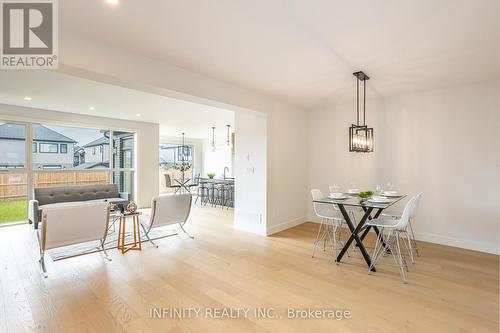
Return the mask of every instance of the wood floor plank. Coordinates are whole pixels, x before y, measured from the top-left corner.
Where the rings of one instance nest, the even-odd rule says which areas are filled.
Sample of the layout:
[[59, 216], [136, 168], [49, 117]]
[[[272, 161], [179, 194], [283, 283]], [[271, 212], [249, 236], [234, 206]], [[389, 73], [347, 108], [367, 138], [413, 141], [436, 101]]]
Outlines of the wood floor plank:
[[[195, 206], [186, 229], [195, 236], [194, 240], [181, 235], [158, 240], [159, 249], [145, 242], [141, 251], [122, 254], [117, 251], [109, 251], [113, 261], [108, 262], [98, 253], [54, 262], [47, 260], [49, 279], [42, 278], [37, 262], [38, 246], [31, 226], [25, 225], [0, 228], [0, 332], [186, 332], [403, 332], [499, 332], [499, 256], [421, 242], [419, 246], [422, 254], [408, 274], [408, 284], [402, 284], [391, 256], [383, 258], [376, 273], [369, 274], [360, 252], [351, 250], [339, 266], [334, 263], [331, 247], [311, 258], [312, 243], [318, 228], [318, 224], [306, 223], [269, 237], [264, 237], [233, 229], [233, 211]], [[248, 308], [252, 310], [271, 307], [276, 318], [264, 319], [252, 316], [229, 319], [207, 318], [203, 312], [212, 308]], [[287, 309], [326, 309], [349, 310], [352, 318], [343, 320], [313, 319], [287, 319]], [[199, 308], [202, 315], [196, 318], [152, 318], [152, 308], [164, 309]], [[374, 238], [367, 237], [367, 246], [372, 248]]]

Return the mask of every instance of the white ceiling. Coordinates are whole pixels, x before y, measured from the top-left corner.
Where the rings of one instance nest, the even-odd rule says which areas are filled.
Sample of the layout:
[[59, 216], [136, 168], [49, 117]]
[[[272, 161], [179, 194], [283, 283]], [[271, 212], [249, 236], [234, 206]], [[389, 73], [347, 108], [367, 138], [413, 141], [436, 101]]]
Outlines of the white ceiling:
[[[162, 96], [147, 93], [48, 71], [2, 71], [0, 78], [0, 103], [53, 110], [74, 113], [121, 119], [159, 123], [161, 136], [180, 136], [183, 131], [188, 138], [210, 138], [212, 133], [211, 126], [216, 126], [218, 137], [225, 140], [226, 136], [226, 124], [234, 125], [234, 112]], [[24, 100], [24, 96], [29, 96], [33, 99], [29, 101]], [[92, 105], [96, 110], [89, 110]]]
[[121, 0], [118, 6], [112, 6], [102, 0], [59, 1], [61, 13], [60, 26], [61, 33], [69, 31], [225, 81], [305, 107], [309, 108], [352, 96], [354, 85], [353, 70], [363, 70], [373, 78], [369, 83], [370, 93], [382, 96], [388, 96], [415, 91], [439, 88], [492, 79], [500, 78], [500, 0], [314, 0], [157, 0], [141, 1]]

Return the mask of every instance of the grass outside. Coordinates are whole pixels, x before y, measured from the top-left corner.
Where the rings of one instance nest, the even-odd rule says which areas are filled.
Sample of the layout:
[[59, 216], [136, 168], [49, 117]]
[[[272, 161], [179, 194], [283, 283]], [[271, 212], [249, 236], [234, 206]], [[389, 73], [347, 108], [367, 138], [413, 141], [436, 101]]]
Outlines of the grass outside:
[[24, 221], [27, 220], [27, 208], [28, 204], [27, 200], [9, 200], [5, 201], [0, 201], [0, 223]]

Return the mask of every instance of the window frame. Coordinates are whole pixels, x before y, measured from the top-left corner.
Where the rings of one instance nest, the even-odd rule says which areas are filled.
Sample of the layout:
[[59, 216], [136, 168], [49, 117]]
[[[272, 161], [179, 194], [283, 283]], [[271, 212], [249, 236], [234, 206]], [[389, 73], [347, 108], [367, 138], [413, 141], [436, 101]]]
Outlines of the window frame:
[[[69, 173], [77, 171], [73, 169], [62, 169], [58, 170], [50, 169], [33, 169], [33, 158], [34, 154], [32, 145], [37, 144], [37, 153], [40, 153], [39, 144], [44, 142], [35, 142], [33, 139], [33, 125], [44, 124], [50, 125], [50, 122], [22, 121], [4, 119], [0, 118], [1, 122], [5, 123], [25, 125], [25, 157], [23, 167], [9, 169], [0, 168], [0, 174], [26, 174], [27, 180], [27, 200], [33, 200], [33, 175], [37, 173]], [[111, 129], [103, 129], [110, 132], [109, 139], [110, 145], [112, 145], [113, 136], [113, 132], [127, 132], [133, 134], [133, 168], [114, 168], [113, 155], [113, 149], [109, 149], [108, 153], [110, 162], [108, 167], [100, 169], [76, 170], [79, 172], [100, 172], [104, 171], [108, 173], [110, 183], [114, 183], [113, 174], [120, 171], [130, 172], [132, 177], [132, 195], [131, 200], [136, 202], [137, 184], [137, 170], [135, 166], [137, 162], [137, 131], [133, 129], [122, 129], [115, 128]], [[20, 222], [10, 222], [2, 223], [2, 226], [17, 224], [27, 224], [28, 220]], [[80, 128], [85, 128], [84, 126], [77, 127], [66, 123], [58, 123], [57, 126], [62, 126]], [[95, 128], [94, 126], [90, 125], [86, 128]], [[58, 153], [59, 151], [59, 143], [58, 145]]]
[[[67, 154], [68, 152], [68, 144], [66, 143], [61, 143], [59, 146], [59, 150], [61, 154]], [[61, 148], [65, 147], [65, 151], [63, 153], [63, 149]]]

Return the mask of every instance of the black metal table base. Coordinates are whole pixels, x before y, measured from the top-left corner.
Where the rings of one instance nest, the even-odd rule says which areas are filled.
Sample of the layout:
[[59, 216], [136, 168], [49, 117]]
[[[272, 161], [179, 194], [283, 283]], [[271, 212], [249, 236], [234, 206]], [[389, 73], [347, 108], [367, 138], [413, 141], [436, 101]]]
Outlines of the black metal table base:
[[[362, 218], [359, 222], [356, 227], [355, 227], [346, 210], [343, 204], [337, 204], [351, 232], [351, 235], [338, 255], [335, 262], [339, 263], [346, 252], [354, 240], [356, 243], [356, 245], [359, 249], [368, 267], [370, 268], [372, 263], [371, 258], [366, 249], [363, 243], [364, 239], [372, 227], [370, 226], [365, 227], [366, 222], [372, 219], [371, 214], [374, 208], [372, 207], [362, 207], [365, 212]], [[377, 227], [373, 227], [378, 237], [380, 237], [382, 241], [385, 247], [385, 243], [382, 238], [382, 235]], [[373, 218], [378, 218], [380, 215], [383, 209], [380, 207]], [[371, 267], [371, 271], [376, 271], [375, 267]], [[360, 238], [359, 234], [362, 230], [363, 232]]]

